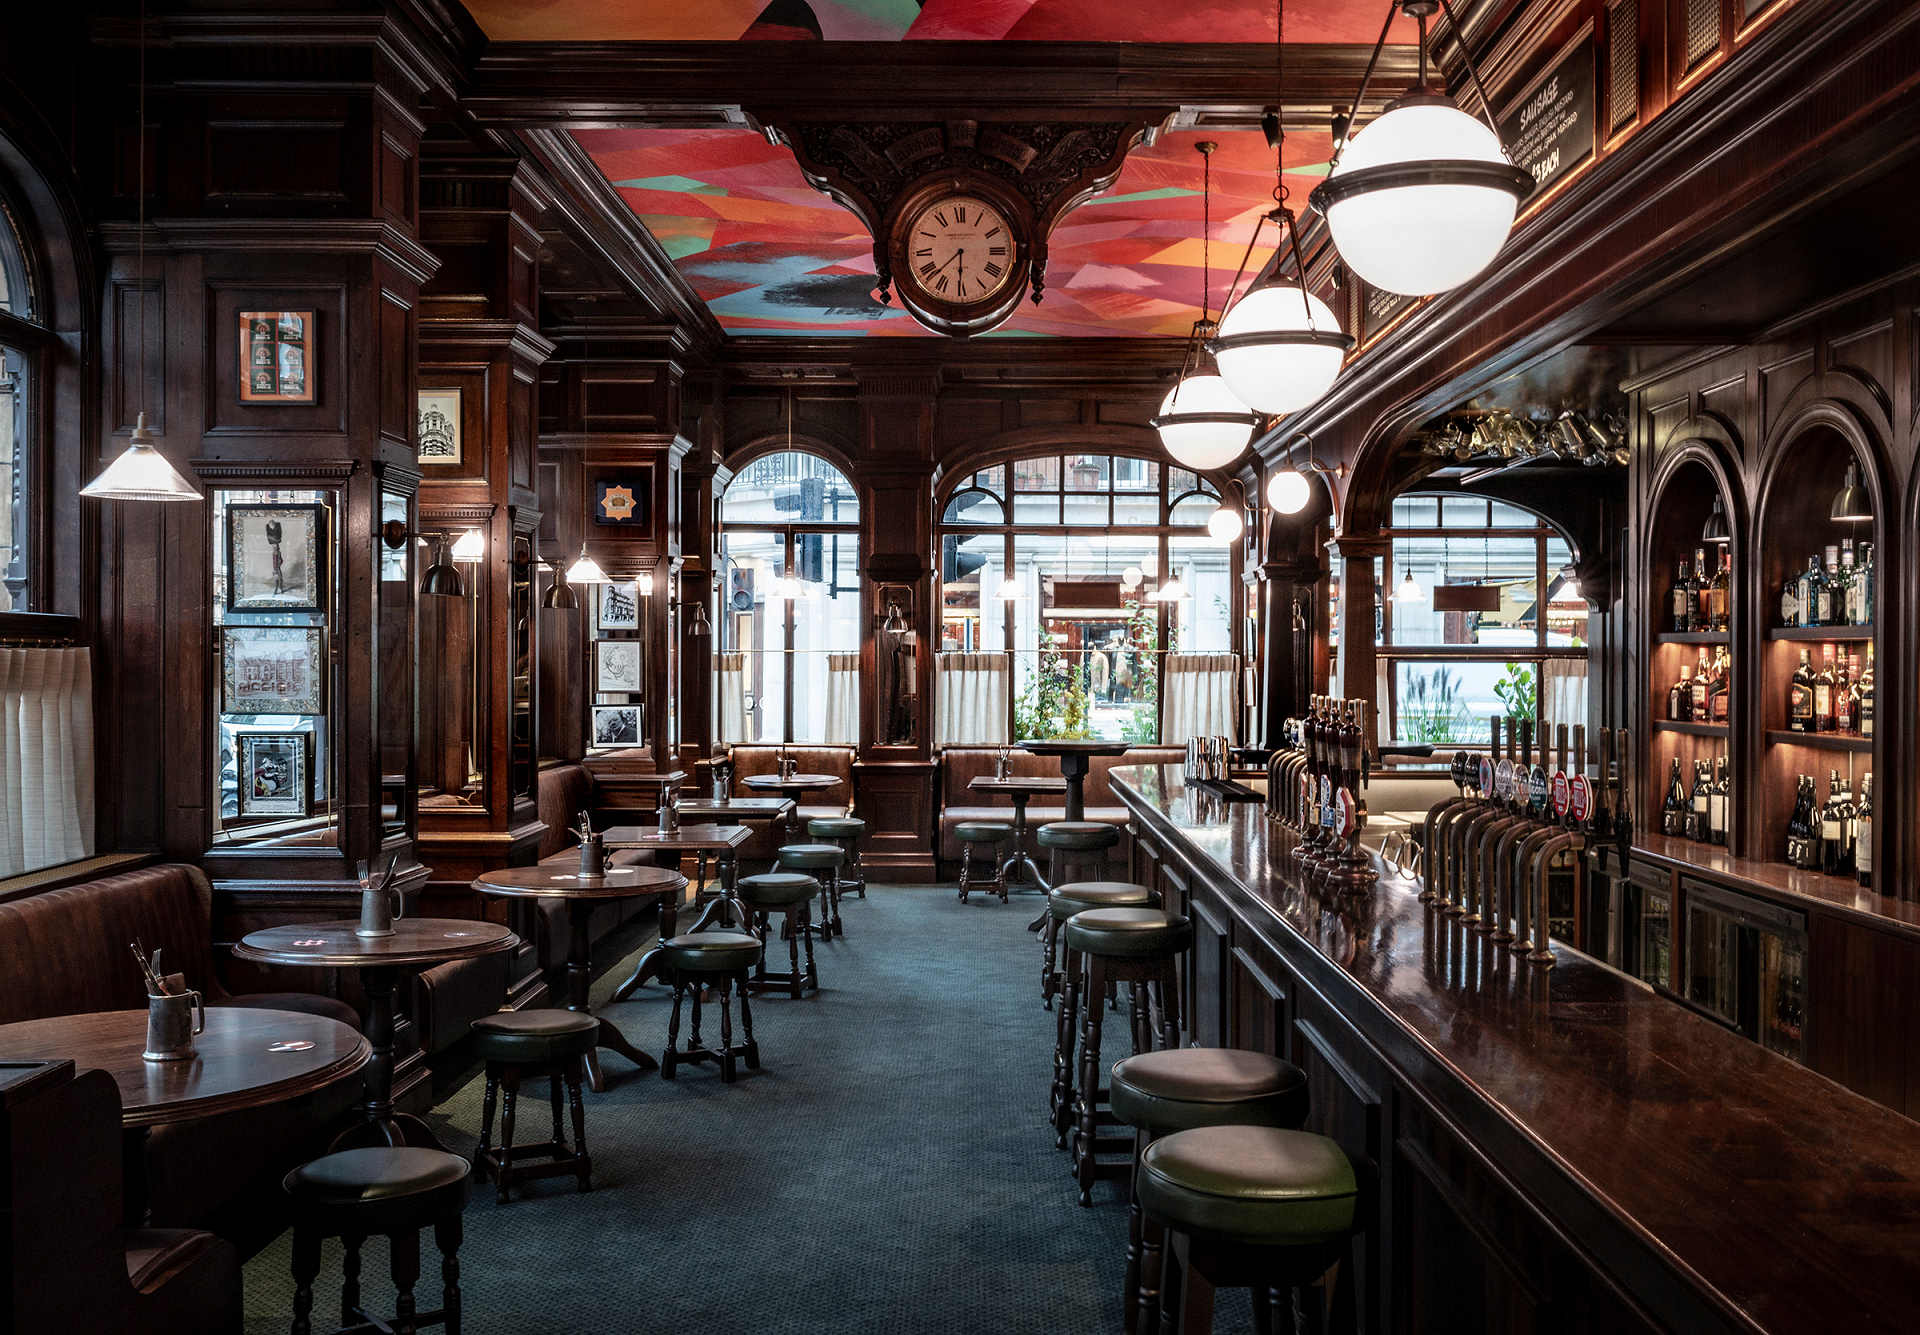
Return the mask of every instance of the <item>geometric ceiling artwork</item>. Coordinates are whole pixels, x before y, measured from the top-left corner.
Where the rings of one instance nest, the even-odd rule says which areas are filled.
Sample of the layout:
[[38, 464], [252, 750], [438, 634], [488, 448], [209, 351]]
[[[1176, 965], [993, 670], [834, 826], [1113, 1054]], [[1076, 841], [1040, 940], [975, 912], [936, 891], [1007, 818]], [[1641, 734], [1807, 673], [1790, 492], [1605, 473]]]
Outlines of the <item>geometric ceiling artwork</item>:
[[[874, 300], [873, 239], [860, 219], [806, 183], [791, 152], [748, 129], [627, 129], [573, 130], [574, 136], [730, 335], [909, 336], [927, 332], [895, 302], [884, 306]], [[1198, 314], [1203, 257], [1202, 161], [1193, 144], [1214, 138], [1210, 304], [1216, 318], [1257, 217], [1272, 207], [1273, 156], [1260, 132], [1163, 133], [1153, 146], [1134, 148], [1113, 187], [1060, 217], [1051, 232], [1043, 303], [1027, 302], [989, 337], [1184, 337]], [[1289, 132], [1286, 142], [1290, 204], [1301, 214], [1331, 150], [1328, 132]], [[920, 13], [1044, 8], [1093, 12], [1090, 4], [928, 2]], [[1255, 273], [1269, 255], [1274, 230], [1268, 226], [1247, 270]], [[913, 7], [862, 0], [840, 8], [880, 12]]]

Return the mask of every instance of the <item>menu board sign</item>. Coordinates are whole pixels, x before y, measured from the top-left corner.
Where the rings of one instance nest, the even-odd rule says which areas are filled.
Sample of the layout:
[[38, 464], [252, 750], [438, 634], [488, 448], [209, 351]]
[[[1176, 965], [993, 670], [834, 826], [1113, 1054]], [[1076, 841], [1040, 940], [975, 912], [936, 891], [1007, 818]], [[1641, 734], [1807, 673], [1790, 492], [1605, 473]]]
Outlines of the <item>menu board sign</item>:
[[1589, 30], [1551, 67], [1535, 78], [1499, 121], [1501, 136], [1515, 164], [1528, 171], [1535, 179], [1534, 196], [1539, 194], [1594, 157], [1597, 140], [1595, 43]]
[[1413, 302], [1413, 298], [1394, 293], [1363, 283], [1361, 287], [1361, 338], [1371, 338], [1392, 321]]

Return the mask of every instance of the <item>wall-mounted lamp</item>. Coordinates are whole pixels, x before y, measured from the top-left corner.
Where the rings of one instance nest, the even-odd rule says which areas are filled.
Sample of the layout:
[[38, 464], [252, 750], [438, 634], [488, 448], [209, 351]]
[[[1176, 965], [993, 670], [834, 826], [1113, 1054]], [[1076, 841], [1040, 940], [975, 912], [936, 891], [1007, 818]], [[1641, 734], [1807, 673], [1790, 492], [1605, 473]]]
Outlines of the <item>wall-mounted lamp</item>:
[[685, 633], [690, 637], [706, 637], [711, 635], [712, 628], [705, 601], [696, 601], [693, 606], [692, 616]]
[[1209, 535], [1215, 540], [1224, 544], [1230, 544], [1238, 540], [1245, 532], [1245, 521], [1238, 507], [1223, 502], [1210, 516], [1207, 525]]
[[577, 610], [579, 606], [578, 595], [567, 581], [562, 570], [543, 559], [539, 564], [552, 573], [552, 579], [542, 599], [542, 607], [551, 610]]
[[636, 581], [637, 591], [642, 597], [650, 597], [654, 590], [654, 579], [651, 570], [639, 575]]
[[1270, 476], [1266, 485], [1266, 497], [1271, 508], [1278, 514], [1296, 514], [1303, 510], [1312, 499], [1312, 488], [1309, 478], [1316, 475], [1338, 478], [1345, 476], [1344, 463], [1329, 468], [1315, 459], [1313, 437], [1307, 432], [1295, 432], [1286, 443], [1285, 449], [1288, 454], [1296, 441], [1305, 440], [1308, 446], [1308, 460], [1298, 468], [1289, 464]]
[[449, 557], [445, 536], [441, 535], [435, 540], [433, 561], [424, 572], [420, 588], [420, 594], [454, 597], [464, 596], [464, 583], [458, 568]]
[[1837, 493], [1830, 508], [1830, 520], [1837, 522], [1860, 523], [1872, 522], [1873, 517], [1870, 498], [1860, 482], [1858, 464], [1857, 460], [1849, 462], [1841, 490]]
[[485, 556], [485, 537], [478, 528], [470, 528], [461, 535], [452, 546], [451, 559], [456, 562], [471, 564], [481, 562]]

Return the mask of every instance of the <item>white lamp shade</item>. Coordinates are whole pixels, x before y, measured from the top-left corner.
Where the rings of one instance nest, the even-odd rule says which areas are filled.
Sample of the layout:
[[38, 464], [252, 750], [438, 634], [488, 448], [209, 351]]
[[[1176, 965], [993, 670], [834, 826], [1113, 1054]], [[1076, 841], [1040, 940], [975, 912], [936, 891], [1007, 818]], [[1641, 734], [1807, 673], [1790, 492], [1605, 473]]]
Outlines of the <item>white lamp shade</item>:
[[1207, 526], [1209, 534], [1213, 539], [1223, 543], [1232, 543], [1241, 537], [1245, 528], [1244, 521], [1238, 509], [1222, 504], [1209, 518]]
[[1122, 583], [1123, 587], [1130, 590], [1140, 586], [1144, 578], [1144, 573], [1138, 565], [1129, 565], [1122, 570]]
[[81, 489], [80, 495], [107, 500], [152, 501], [189, 501], [202, 499], [202, 495], [152, 444], [152, 436], [146, 425], [145, 413], [141, 413], [131, 434], [129, 446], [92, 481]]
[[1154, 601], [1169, 602], [1178, 602], [1186, 597], [1186, 591], [1182, 582], [1177, 576], [1170, 576], [1158, 589], [1153, 596]]
[[1426, 595], [1421, 587], [1410, 573], [1405, 575], [1397, 588], [1396, 595], [1397, 600], [1406, 603], [1418, 603], [1426, 601]]
[[1321, 399], [1338, 377], [1345, 355], [1345, 341], [1322, 343], [1273, 343], [1227, 346], [1227, 340], [1265, 333], [1313, 332], [1338, 337], [1342, 332], [1337, 318], [1326, 304], [1308, 292], [1303, 303], [1301, 289], [1291, 284], [1279, 283], [1254, 288], [1242, 297], [1224, 316], [1214, 348], [1216, 361], [1228, 389], [1243, 404], [1261, 413], [1292, 413]]
[[[1177, 383], [1163, 400], [1156, 421], [1159, 437], [1170, 458], [1184, 467], [1203, 472], [1227, 467], [1246, 450], [1255, 425], [1252, 414], [1218, 375], [1191, 375]], [[1178, 420], [1189, 415], [1230, 415], [1240, 420]]]
[[464, 563], [477, 563], [483, 560], [485, 553], [485, 540], [483, 534], [477, 528], [467, 530], [452, 546], [450, 554], [452, 560]]
[[1311, 486], [1306, 477], [1294, 469], [1287, 468], [1270, 476], [1266, 486], [1266, 493], [1269, 504], [1274, 511], [1281, 514], [1296, 514], [1305, 508], [1311, 498]]
[[603, 584], [612, 582], [602, 569], [587, 553], [583, 545], [580, 556], [568, 569], [566, 573], [567, 582], [574, 585]]
[[[1513, 191], [1488, 182], [1434, 182], [1398, 185], [1336, 196], [1325, 211], [1333, 241], [1347, 267], [1374, 287], [1405, 296], [1422, 296], [1450, 290], [1474, 277], [1496, 257], [1511, 230], [1519, 200]], [[1326, 185], [1367, 169], [1427, 163], [1469, 162], [1508, 166], [1499, 141], [1488, 125], [1443, 100], [1423, 101], [1389, 110], [1355, 135]]]

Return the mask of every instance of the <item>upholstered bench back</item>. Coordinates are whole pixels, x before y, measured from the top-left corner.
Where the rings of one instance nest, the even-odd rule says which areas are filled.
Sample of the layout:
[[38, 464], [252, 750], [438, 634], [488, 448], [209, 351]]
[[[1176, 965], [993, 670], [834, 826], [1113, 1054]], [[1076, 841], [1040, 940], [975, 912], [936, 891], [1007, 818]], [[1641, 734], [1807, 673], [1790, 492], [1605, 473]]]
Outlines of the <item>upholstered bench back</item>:
[[541, 768], [536, 781], [537, 814], [546, 827], [538, 847], [538, 858], [545, 858], [578, 842], [571, 833], [580, 811], [593, 807], [594, 785], [591, 775], [584, 766], [577, 764], [560, 764]]

